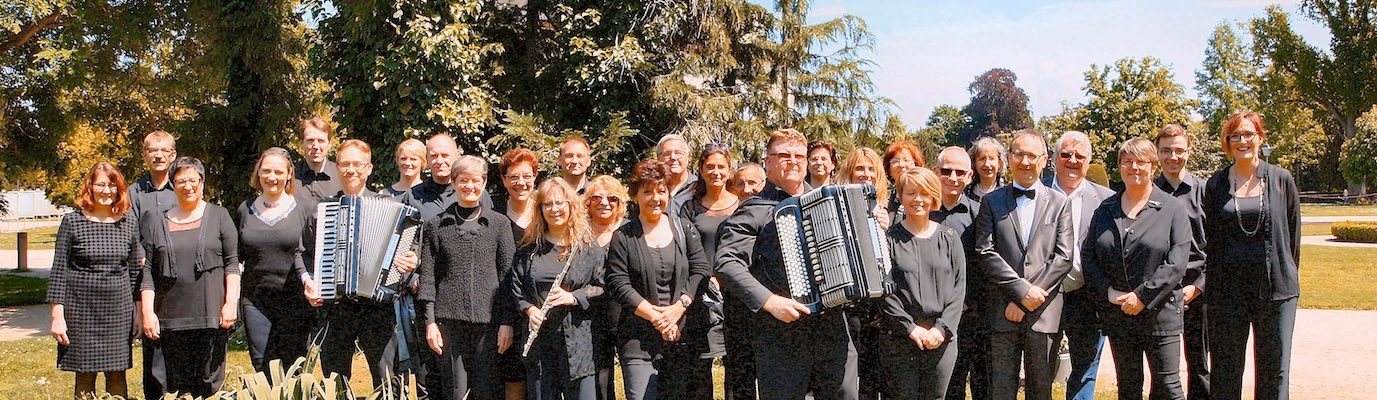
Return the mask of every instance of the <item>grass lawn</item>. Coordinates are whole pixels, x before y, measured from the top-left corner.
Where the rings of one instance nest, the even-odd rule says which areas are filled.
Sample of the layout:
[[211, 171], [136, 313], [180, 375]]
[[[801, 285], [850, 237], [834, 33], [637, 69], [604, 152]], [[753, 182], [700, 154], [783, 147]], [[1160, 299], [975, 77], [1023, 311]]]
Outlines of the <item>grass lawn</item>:
[[1302, 216], [1377, 216], [1377, 205], [1341, 205], [1319, 204], [1303, 204], [1301, 207]]
[[[48, 227], [36, 228], [28, 230], [29, 234], [28, 241], [29, 249], [34, 250], [49, 250], [54, 248], [58, 226], [52, 226]], [[0, 233], [0, 250], [17, 250], [17, 234], [13, 232]]]
[[1300, 272], [1301, 287], [1300, 307], [1305, 308], [1358, 310], [1377, 310], [1377, 286], [1364, 283], [1377, 272], [1377, 248], [1354, 248], [1330, 246], [1302, 245]]
[[13, 306], [39, 304], [45, 303], [48, 283], [47, 279], [31, 277], [27, 277], [4, 274], [0, 274], [0, 306]]
[[1301, 231], [1302, 236], [1314, 236], [1318, 235], [1323, 236], [1332, 236], [1331, 225], [1333, 224], [1327, 223], [1303, 223]]

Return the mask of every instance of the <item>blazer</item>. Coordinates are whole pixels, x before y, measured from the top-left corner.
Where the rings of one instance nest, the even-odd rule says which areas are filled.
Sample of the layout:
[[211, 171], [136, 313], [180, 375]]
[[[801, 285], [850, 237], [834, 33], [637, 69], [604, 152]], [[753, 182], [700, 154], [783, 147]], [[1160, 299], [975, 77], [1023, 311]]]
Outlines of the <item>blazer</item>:
[[[1081, 193], [1081, 203], [1079, 208], [1071, 211], [1079, 214], [1081, 223], [1073, 238], [1073, 243], [1078, 238], [1083, 241], [1089, 231], [1090, 223], [1096, 211], [1104, 200], [1116, 194], [1113, 190], [1086, 179], [1081, 182], [1084, 187], [1078, 189]], [[1055, 191], [1061, 192], [1060, 188], [1054, 187], [1057, 180], [1053, 177], [1048, 177], [1042, 181], [1048, 187]], [[1073, 203], [1068, 194], [1062, 193], [1068, 196], [1067, 203], [1069, 208]], [[1072, 256], [1078, 258], [1081, 254], [1076, 253], [1073, 248]], [[1082, 280], [1087, 279], [1083, 273], [1084, 269], [1082, 263]], [[1081, 288], [1089, 286], [1087, 281]], [[1072, 226], [1075, 222], [1073, 213]], [[1073, 262], [1073, 269], [1076, 267]]]
[[[1183, 206], [1173, 196], [1154, 186], [1147, 204], [1135, 219], [1129, 219], [1122, 209], [1122, 194], [1113, 195], [1097, 209], [1090, 223], [1090, 230], [1083, 243], [1081, 260], [1088, 281], [1086, 288], [1093, 288], [1096, 302], [1104, 307], [1100, 313], [1103, 322], [1102, 327], [1109, 336], [1164, 336], [1180, 334], [1183, 327], [1183, 296], [1180, 283], [1185, 274], [1193, 244], [1190, 223]], [[1135, 293], [1146, 306], [1138, 315], [1124, 314], [1119, 307], [1109, 302], [1107, 290], [1111, 288], [1119, 291]]]
[[[564, 337], [564, 354], [567, 354], [568, 377], [570, 381], [593, 374], [595, 369], [593, 363], [591, 318], [589, 297], [602, 292], [594, 289], [602, 286], [601, 278], [595, 272], [605, 259], [605, 251], [594, 245], [579, 249], [571, 255], [574, 259], [564, 278], [563, 287], [570, 291], [578, 302], [574, 305], [552, 308], [540, 328], [541, 337], [560, 334]], [[518, 318], [513, 318], [518, 335], [511, 350], [520, 353], [529, 333], [524, 311], [530, 307], [541, 308], [550, 288], [548, 284], [538, 284], [532, 277], [532, 263], [538, 253], [552, 251], [552, 247], [547, 241], [536, 245], [525, 245], [515, 253], [508, 287], [510, 298], [514, 299]], [[551, 351], [552, 341], [538, 339], [531, 349], [530, 358], [560, 354]]]
[[[1028, 243], [1024, 243], [1015, 215], [1016, 201], [1009, 186], [1004, 186], [986, 195], [982, 200], [976, 223], [976, 256], [985, 267], [991, 288], [991, 309], [987, 311], [994, 314], [990, 327], [999, 332], [1028, 329], [1041, 333], [1055, 333], [1059, 331], [1063, 300], [1059, 295], [1061, 282], [1072, 267], [1073, 240], [1071, 214], [1064, 195], [1039, 183], [1035, 188], [1034, 222]], [[1012, 302], [1022, 308], [1019, 301], [1034, 285], [1049, 292], [1047, 299], [1041, 306], [1028, 312], [1022, 322], [1016, 324], [1004, 317], [1005, 304]]]
[[[639, 218], [634, 218], [615, 231], [609, 244], [606, 265], [606, 281], [609, 293], [631, 312], [644, 300], [653, 305], [662, 306], [652, 294], [658, 291], [657, 277], [662, 267], [646, 243], [644, 226]], [[684, 295], [696, 300], [687, 312], [707, 312], [695, 297], [700, 287], [712, 273], [711, 265], [707, 259], [697, 230], [688, 220], [666, 216], [670, 221], [674, 242], [670, 250], [675, 253], [671, 295], [675, 302]], [[658, 330], [648, 321], [629, 311], [621, 315], [620, 343], [625, 355], [649, 357], [665, 346]], [[687, 342], [694, 341], [696, 336], [706, 335], [706, 327], [685, 327], [682, 318], [680, 324], [681, 328], [690, 329], [680, 336]]]
[[[1266, 184], [1265, 192], [1267, 207], [1267, 234], [1266, 277], [1232, 277], [1222, 278], [1220, 274], [1230, 274], [1228, 270], [1219, 268], [1229, 264], [1226, 260], [1207, 258], [1205, 274], [1215, 273], [1210, 282], [1218, 283], [1223, 279], [1233, 280], [1248, 279], [1265, 279], [1270, 282], [1271, 292], [1257, 295], [1263, 299], [1282, 300], [1298, 297], [1300, 291], [1298, 273], [1300, 242], [1300, 220], [1298, 191], [1293, 176], [1285, 169], [1263, 161], [1256, 172]], [[1206, 184], [1204, 203], [1206, 234], [1206, 254], [1215, 254], [1223, 244], [1222, 238], [1231, 227], [1223, 222], [1222, 214], [1226, 203], [1231, 197], [1228, 175], [1230, 167], [1225, 167], [1211, 177]], [[1230, 289], [1206, 290], [1206, 297], [1212, 299], [1229, 293]]]

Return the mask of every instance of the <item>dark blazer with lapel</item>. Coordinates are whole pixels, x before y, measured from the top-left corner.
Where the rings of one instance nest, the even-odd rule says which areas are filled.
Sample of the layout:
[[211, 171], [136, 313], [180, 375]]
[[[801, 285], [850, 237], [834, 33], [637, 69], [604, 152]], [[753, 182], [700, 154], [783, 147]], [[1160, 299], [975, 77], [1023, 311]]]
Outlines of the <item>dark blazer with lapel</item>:
[[[1097, 304], [1111, 308], [1100, 313], [1106, 333], [1112, 336], [1163, 336], [1180, 334], [1183, 327], [1181, 281], [1185, 274], [1194, 242], [1190, 222], [1182, 204], [1171, 195], [1154, 186], [1148, 202], [1135, 219], [1127, 221], [1129, 227], [1121, 232], [1118, 221], [1128, 220], [1122, 209], [1122, 194], [1117, 194], [1105, 201], [1097, 210], [1089, 224], [1091, 228], [1082, 248], [1082, 263], [1088, 283], [1086, 289], [1093, 288]], [[1128, 315], [1108, 301], [1108, 288], [1126, 292], [1133, 291], [1146, 306], [1138, 315]]]
[[[1073, 238], [1080, 238], [1085, 239], [1089, 231], [1091, 221], [1096, 211], [1104, 201], [1116, 193], [1112, 190], [1087, 179], [1082, 181], [1083, 188], [1079, 188], [1082, 192], [1082, 199], [1079, 209], [1070, 211], [1080, 213], [1081, 224]], [[1060, 190], [1053, 187], [1055, 179], [1049, 177], [1043, 180], [1043, 184], [1054, 191]], [[1087, 278], [1082, 273], [1082, 279], [1087, 281], [1083, 288], [1089, 286]], [[1068, 207], [1072, 206], [1072, 202], [1068, 195], [1067, 202]], [[1080, 257], [1073, 248], [1073, 257]], [[1084, 266], [1082, 262], [1082, 271], [1084, 271]], [[1071, 225], [1074, 226], [1074, 218]]]
[[[1029, 242], [1024, 244], [1015, 213], [1016, 201], [1008, 185], [986, 195], [982, 200], [976, 223], [976, 256], [987, 270], [989, 280], [993, 319], [990, 327], [999, 332], [1027, 329], [1048, 334], [1059, 332], [1062, 300], [1059, 295], [1061, 282], [1072, 266], [1073, 243], [1071, 214], [1065, 196], [1039, 183], [1035, 195], [1034, 221]], [[1035, 285], [1049, 292], [1047, 299], [1040, 307], [1029, 311], [1021, 323], [1010, 322], [1004, 315], [1006, 303], [1016, 303]]]
[[[644, 300], [653, 305], [662, 306], [653, 296], [658, 287], [656, 278], [662, 267], [646, 243], [644, 226], [639, 218], [633, 218], [615, 231], [609, 244], [606, 265], [606, 278], [609, 293], [631, 312], [622, 313], [619, 343], [623, 346], [624, 355], [648, 359], [665, 348], [660, 334], [650, 322], [634, 314], [634, 309]], [[712, 267], [703, 250], [698, 231], [687, 220], [665, 216], [670, 219], [673, 234], [674, 268], [671, 292], [675, 300], [684, 295], [693, 297], [712, 272]], [[683, 325], [685, 320], [681, 319], [680, 328], [687, 329], [681, 337], [686, 341], [692, 341], [706, 334], [706, 326], [688, 327]], [[705, 313], [706, 309], [696, 301], [685, 314], [686, 319], [691, 313]]]

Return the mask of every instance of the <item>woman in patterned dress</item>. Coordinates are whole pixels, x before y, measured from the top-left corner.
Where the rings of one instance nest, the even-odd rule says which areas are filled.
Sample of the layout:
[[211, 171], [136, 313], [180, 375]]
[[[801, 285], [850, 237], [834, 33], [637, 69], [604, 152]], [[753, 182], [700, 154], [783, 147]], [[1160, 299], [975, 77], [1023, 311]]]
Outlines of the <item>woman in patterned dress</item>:
[[97, 373], [105, 372], [107, 392], [120, 396], [128, 395], [125, 371], [132, 366], [131, 341], [134, 335], [134, 288], [143, 256], [139, 242], [136, 217], [128, 214], [130, 203], [123, 175], [109, 163], [102, 162], [95, 165], [84, 179], [76, 202], [79, 209], [64, 216], [58, 231], [47, 298], [52, 305], [51, 332], [58, 344], [57, 364], [59, 369], [76, 373], [74, 397], [94, 396]]

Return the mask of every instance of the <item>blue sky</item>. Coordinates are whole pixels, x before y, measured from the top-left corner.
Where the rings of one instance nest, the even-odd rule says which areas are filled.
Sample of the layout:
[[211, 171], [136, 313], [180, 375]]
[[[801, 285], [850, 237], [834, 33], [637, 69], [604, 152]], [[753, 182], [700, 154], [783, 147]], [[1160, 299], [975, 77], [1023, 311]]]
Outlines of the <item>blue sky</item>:
[[[1206, 41], [1216, 25], [1224, 21], [1239, 22], [1262, 14], [1268, 4], [1279, 3], [1292, 14], [1292, 26], [1311, 43], [1326, 49], [1330, 36], [1326, 28], [1296, 14], [1296, 1], [1222, 0], [1174, 0], [1152, 1], [1120, 0], [1086, 1], [1057, 1], [813, 0], [810, 20], [816, 21], [848, 13], [865, 19], [876, 39], [874, 77], [877, 93], [897, 101], [904, 120], [912, 126], [921, 126], [933, 108], [942, 104], [964, 105], [970, 100], [966, 87], [978, 74], [995, 67], [1009, 68], [1019, 76], [1018, 85], [1028, 93], [1034, 118], [1059, 113], [1062, 102], [1083, 103], [1083, 74], [1092, 64], [1107, 65], [1123, 57], [1155, 56], [1170, 67], [1176, 80], [1194, 97], [1194, 73], [1203, 60]], [[763, 4], [773, 4], [771, 0], [751, 0]]]

